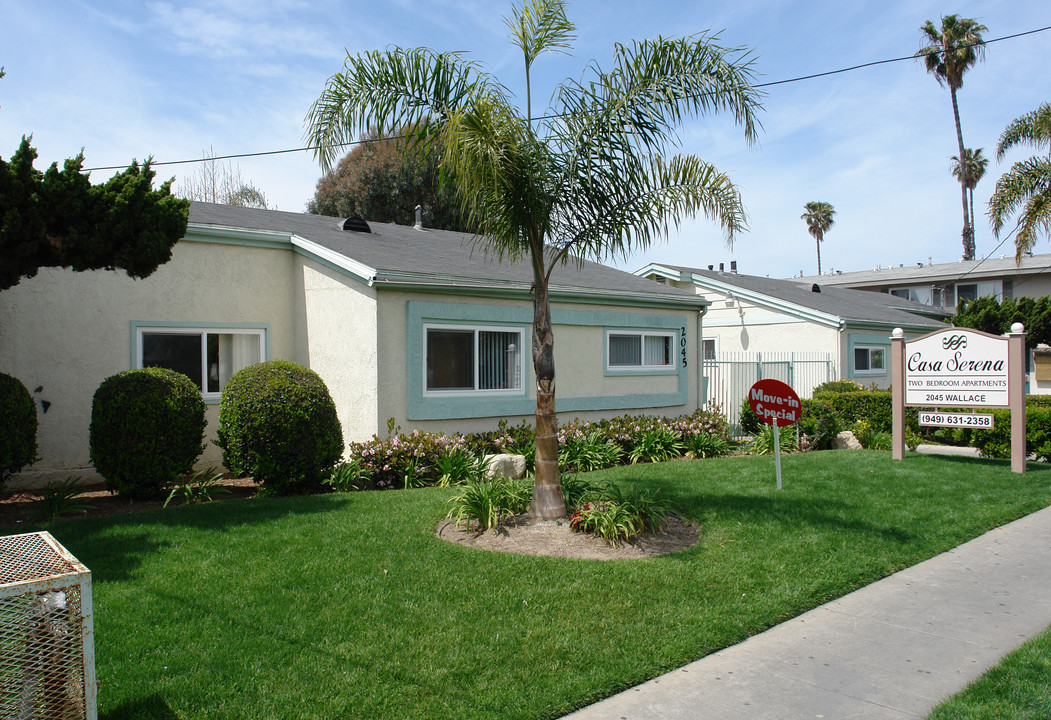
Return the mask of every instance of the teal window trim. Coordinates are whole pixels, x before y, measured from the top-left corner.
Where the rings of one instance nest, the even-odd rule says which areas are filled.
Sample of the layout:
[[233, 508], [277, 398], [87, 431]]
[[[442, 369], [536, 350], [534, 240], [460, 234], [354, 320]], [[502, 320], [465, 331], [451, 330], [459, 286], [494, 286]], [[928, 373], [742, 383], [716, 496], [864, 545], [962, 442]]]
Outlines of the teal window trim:
[[[132, 321], [130, 324], [131, 352], [129, 368], [136, 369], [142, 367], [142, 332], [152, 330], [166, 330], [174, 332], [184, 332], [191, 335], [195, 332], [224, 334], [222, 332], [262, 334], [261, 350], [262, 354], [261, 361], [268, 361], [271, 357], [271, 329], [269, 323], [231, 323], [164, 321]], [[202, 397], [206, 404], [218, 404], [221, 399], [221, 393], [202, 392]]]
[[[529, 348], [533, 313], [530, 307], [480, 304], [409, 301], [406, 305], [406, 410], [409, 420], [433, 420], [520, 416], [535, 413], [536, 401], [525, 389], [535, 385], [531, 360], [525, 357], [522, 395], [460, 394], [453, 396], [436, 396], [435, 392], [425, 393], [425, 324], [455, 324], [474, 327], [521, 327]], [[677, 359], [675, 367], [658, 372], [646, 371], [643, 375], [677, 375], [677, 386], [674, 392], [626, 395], [557, 397], [556, 408], [559, 414], [590, 411], [626, 410], [682, 406], [688, 402], [688, 369]], [[688, 326], [694, 319], [687, 321], [680, 315], [638, 315], [601, 311], [556, 310], [552, 310], [552, 324], [603, 328], [628, 328], [675, 333], [674, 349], [678, 354], [680, 338], [687, 339]], [[605, 347], [597, 347], [592, 351], [605, 354]], [[640, 375], [629, 372], [622, 375]]]
[[[862, 378], [867, 379], [886, 377], [890, 375], [890, 341], [888, 336], [882, 335], [849, 333], [848, 338], [848, 351], [847, 355], [848, 365], [848, 379]], [[884, 367], [876, 370], [855, 370], [855, 349], [882, 350]]]

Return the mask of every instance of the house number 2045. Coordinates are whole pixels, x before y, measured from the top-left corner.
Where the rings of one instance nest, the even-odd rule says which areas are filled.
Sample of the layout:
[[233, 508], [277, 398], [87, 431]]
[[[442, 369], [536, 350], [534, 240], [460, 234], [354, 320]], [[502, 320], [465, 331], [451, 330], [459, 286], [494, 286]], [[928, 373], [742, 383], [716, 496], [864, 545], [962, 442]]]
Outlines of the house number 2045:
[[686, 329], [683, 325], [680, 330], [680, 338], [679, 342], [680, 346], [680, 353], [682, 361], [682, 367], [688, 367], [687, 341], [686, 336]]

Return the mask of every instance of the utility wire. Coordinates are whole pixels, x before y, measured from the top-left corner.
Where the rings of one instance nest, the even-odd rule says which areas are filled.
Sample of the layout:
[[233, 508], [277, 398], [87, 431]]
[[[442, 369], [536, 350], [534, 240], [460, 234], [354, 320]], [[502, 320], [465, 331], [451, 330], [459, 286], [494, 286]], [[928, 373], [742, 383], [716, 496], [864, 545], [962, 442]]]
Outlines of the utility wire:
[[[836, 75], [876, 66], [916, 59], [923, 56], [915, 55], [905, 56], [869, 62], [845, 68], [757, 84], [753, 88], [766, 88]], [[151, 167], [155, 167], [196, 163], [214, 161], [260, 157], [311, 151], [317, 151], [317, 147], [308, 146], [279, 150], [232, 154], [183, 160], [155, 162], [151, 162]], [[972, 45], [974, 46], [991, 44], [1051, 30], [1051, 26], [1044, 27], [987, 40]], [[371, 138], [337, 144], [338, 147], [350, 147], [373, 142], [402, 139], [408, 136], [386, 136], [382, 138]], [[124, 170], [127, 165], [88, 167], [85, 172], [108, 170]], [[558, 119], [559, 115], [535, 117], [533, 120]], [[972, 46], [959, 46], [963, 48]]]

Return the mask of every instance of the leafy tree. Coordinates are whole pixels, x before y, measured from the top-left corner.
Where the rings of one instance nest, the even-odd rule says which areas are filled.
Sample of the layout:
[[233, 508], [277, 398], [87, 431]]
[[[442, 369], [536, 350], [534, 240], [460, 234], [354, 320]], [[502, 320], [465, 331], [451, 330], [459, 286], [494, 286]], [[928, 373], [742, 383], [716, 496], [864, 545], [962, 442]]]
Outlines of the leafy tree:
[[817, 250], [817, 267], [818, 275], [821, 275], [820, 250], [820, 244], [823, 240], [825, 234], [834, 224], [834, 219], [836, 212], [831, 204], [818, 201], [813, 201], [805, 204], [805, 211], [801, 218], [806, 222], [809, 233], [815, 238]]
[[307, 205], [308, 212], [339, 217], [357, 216], [372, 221], [407, 225], [414, 222], [416, 205], [420, 205], [423, 224], [430, 228], [460, 231], [467, 229], [452, 182], [440, 183], [440, 147], [431, 148], [424, 157], [412, 152], [409, 135], [401, 131], [389, 136], [373, 131], [361, 136], [361, 142], [318, 181], [314, 197]]
[[[987, 27], [970, 18], [960, 18], [956, 13], [942, 17], [940, 28], [929, 20], [920, 28], [926, 46], [917, 51], [916, 57], [923, 57], [926, 70], [933, 75], [939, 84], [949, 88], [954, 116], [958, 145], [958, 157], [966, 157], [956, 92], [962, 87], [964, 74], [980, 60], [984, 59], [985, 46], [981, 34], [988, 31]], [[969, 222], [967, 191], [969, 177], [966, 164], [960, 178], [964, 223], [962, 234], [964, 260], [975, 259], [975, 246], [973, 228]]]
[[[676, 127], [687, 117], [729, 112], [751, 143], [756, 136], [760, 106], [749, 57], [742, 50], [720, 47], [715, 36], [703, 34], [685, 38], [644, 40], [614, 47], [614, 69], [607, 73], [591, 62], [584, 79], [563, 81], [552, 94], [552, 105], [540, 118], [532, 119], [530, 96], [525, 117], [501, 84], [457, 53], [396, 48], [347, 57], [343, 71], [333, 76], [308, 115], [308, 136], [324, 168], [329, 166], [340, 144], [375, 126], [381, 131], [412, 127], [412, 150], [425, 157], [437, 137], [445, 150], [441, 168], [457, 182], [457, 193], [469, 225], [496, 256], [529, 263], [533, 276], [532, 358], [537, 385], [535, 484], [530, 514], [541, 519], [565, 516], [558, 466], [555, 374], [549, 290], [553, 268], [586, 257], [602, 260], [647, 247], [683, 216], [702, 212], [722, 227], [729, 242], [746, 227], [739, 190], [714, 166], [694, 156], [668, 153], [677, 141]], [[526, 0], [507, 20], [513, 44], [523, 51], [528, 88], [531, 65], [543, 52], [565, 50], [574, 32], [562, 0]]]
[[142, 166], [135, 162], [126, 170], [102, 184], [92, 185], [87, 175], [82, 173], [83, 153], [65, 162], [62, 171], [54, 164], [43, 174], [32, 167], [38, 153], [30, 146], [30, 138], [24, 138], [9, 162], [0, 159], [0, 290], [12, 287], [22, 279], [35, 276], [41, 267], [69, 267], [76, 271], [121, 268], [132, 278], [146, 277], [171, 258], [171, 247], [186, 234], [189, 202], [170, 195], [170, 179], [155, 190], [152, 184], [155, 174], [148, 159]]
[[976, 150], [965, 147], [964, 154], [964, 163], [960, 162], [959, 156], [952, 155], [950, 171], [957, 180], [965, 183], [968, 195], [969, 213], [968, 225], [973, 236], [975, 231], [974, 204], [974, 190], [978, 182], [983, 178], [988, 166], [989, 160], [985, 157], [981, 148]]
[[997, 335], [1009, 332], [1012, 324], [1019, 322], [1024, 325], [1027, 333], [1026, 342], [1028, 348], [1032, 348], [1041, 343], [1051, 344], [1051, 298], [1044, 296], [1039, 298], [1022, 297], [1017, 299], [1005, 298], [1001, 301], [994, 297], [987, 297], [961, 301], [956, 314], [952, 319], [953, 324], [959, 327], [966, 327]]
[[229, 162], [223, 164], [216, 159], [214, 149], [210, 148], [204, 155], [204, 159], [193, 174], [183, 179], [178, 191], [179, 195], [189, 200], [247, 207], [268, 208], [268, 201], [264, 193], [251, 182], [242, 177], [239, 167], [233, 165]]
[[1025, 144], [1037, 147], [1046, 146], [1049, 156], [1034, 156], [1016, 163], [998, 179], [995, 190], [989, 202], [988, 212], [994, 232], [998, 237], [1009, 217], [1020, 211], [1017, 234], [1015, 238], [1016, 256], [1018, 260], [1035, 246], [1038, 232], [1051, 233], [1051, 103], [1044, 103], [1036, 110], [1014, 120], [1002, 133], [997, 148], [997, 160], [1002, 160], [1008, 150], [1016, 145]]

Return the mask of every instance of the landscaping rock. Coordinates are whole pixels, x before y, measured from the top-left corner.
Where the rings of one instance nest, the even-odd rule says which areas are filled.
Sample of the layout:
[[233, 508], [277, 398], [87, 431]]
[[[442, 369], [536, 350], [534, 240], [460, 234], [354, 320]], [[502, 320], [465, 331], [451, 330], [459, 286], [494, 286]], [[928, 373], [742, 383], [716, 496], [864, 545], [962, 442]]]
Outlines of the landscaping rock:
[[859, 450], [864, 448], [851, 431], [842, 431], [835, 436], [832, 445], [833, 449], [844, 449]]
[[519, 479], [524, 477], [526, 472], [526, 463], [524, 455], [495, 454], [497, 455], [486, 455], [485, 460], [487, 467], [487, 478], [502, 477], [513, 479]]

